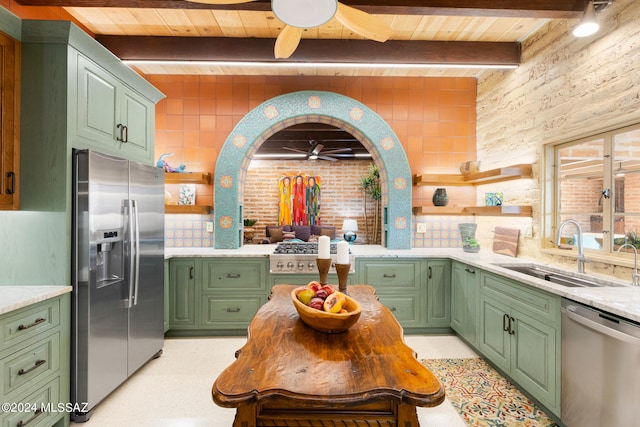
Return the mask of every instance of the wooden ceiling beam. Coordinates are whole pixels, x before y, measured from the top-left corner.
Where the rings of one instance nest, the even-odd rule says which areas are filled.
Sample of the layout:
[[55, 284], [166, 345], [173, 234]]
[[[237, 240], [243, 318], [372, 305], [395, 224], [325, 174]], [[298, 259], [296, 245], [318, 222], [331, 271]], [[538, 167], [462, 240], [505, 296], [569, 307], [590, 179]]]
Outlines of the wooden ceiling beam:
[[495, 64], [500, 65], [519, 65], [521, 58], [520, 44], [508, 42], [409, 41], [398, 41], [392, 40], [382, 43], [366, 40], [303, 39], [294, 54], [286, 60], [275, 59], [273, 55], [274, 39], [239, 38], [124, 36], [98, 35], [95, 39], [122, 60], [195, 61], [282, 62], [361, 63], [448, 64], [473, 65]]
[[[586, 5], [586, 0], [432, 0], [340, 0], [345, 4], [373, 14], [411, 15], [478, 16], [509, 17], [524, 17], [556, 19], [577, 19], [581, 17]], [[215, 5], [196, 3], [184, 0], [13, 0], [23, 6], [97, 7], [142, 8], [200, 9], [271, 11], [271, 0], [257, 0], [252, 2], [232, 5]]]

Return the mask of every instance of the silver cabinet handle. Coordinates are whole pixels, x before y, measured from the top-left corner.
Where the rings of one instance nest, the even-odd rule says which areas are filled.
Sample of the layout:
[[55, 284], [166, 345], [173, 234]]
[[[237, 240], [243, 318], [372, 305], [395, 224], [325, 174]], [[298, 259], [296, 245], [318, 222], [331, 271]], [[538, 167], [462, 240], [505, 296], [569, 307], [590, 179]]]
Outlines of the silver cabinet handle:
[[384, 273], [383, 276], [385, 278], [396, 278], [396, 274], [392, 274]]
[[238, 307], [233, 307], [235, 308], [228, 308], [227, 307], [226, 312], [231, 313], [236, 313], [241, 311], [242, 310]]
[[230, 273], [225, 276], [228, 278], [240, 278], [241, 276], [241, 274], [239, 273], [232, 274]]

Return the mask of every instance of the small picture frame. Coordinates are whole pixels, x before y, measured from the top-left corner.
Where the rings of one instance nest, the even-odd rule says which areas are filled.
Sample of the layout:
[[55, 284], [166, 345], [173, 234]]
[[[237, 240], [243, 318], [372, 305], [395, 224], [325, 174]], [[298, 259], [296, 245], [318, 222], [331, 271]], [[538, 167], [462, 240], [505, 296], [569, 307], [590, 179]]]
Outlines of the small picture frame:
[[196, 184], [181, 184], [179, 188], [179, 194], [178, 205], [196, 205]]

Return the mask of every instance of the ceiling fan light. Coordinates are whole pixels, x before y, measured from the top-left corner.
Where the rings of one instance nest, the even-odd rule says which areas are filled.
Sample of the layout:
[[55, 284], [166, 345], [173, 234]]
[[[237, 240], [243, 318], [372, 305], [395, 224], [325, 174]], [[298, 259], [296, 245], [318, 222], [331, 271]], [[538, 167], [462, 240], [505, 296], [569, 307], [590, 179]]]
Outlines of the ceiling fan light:
[[333, 18], [336, 13], [338, 5], [337, 0], [272, 0], [272, 10], [276, 17], [286, 24], [292, 26], [300, 28], [311, 28], [319, 26], [327, 22]]
[[596, 33], [599, 29], [599, 25], [597, 21], [595, 7], [593, 1], [590, 1], [587, 5], [585, 12], [582, 19], [577, 27], [573, 31], [573, 35], [577, 37], [587, 37]]

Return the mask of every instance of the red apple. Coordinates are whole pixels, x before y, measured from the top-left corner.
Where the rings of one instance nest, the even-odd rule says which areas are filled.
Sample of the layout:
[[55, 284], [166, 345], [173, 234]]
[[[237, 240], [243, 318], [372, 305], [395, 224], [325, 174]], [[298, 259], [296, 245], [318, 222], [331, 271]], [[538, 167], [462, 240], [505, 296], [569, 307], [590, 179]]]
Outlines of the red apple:
[[323, 300], [325, 300], [326, 299], [328, 295], [327, 291], [323, 289], [320, 289], [315, 292], [314, 298], [320, 298]]
[[327, 284], [323, 286], [322, 287], [321, 289], [326, 291], [328, 296], [329, 295], [330, 295], [335, 291], [332, 285]]
[[308, 287], [314, 290], [314, 292], [318, 290], [322, 287], [321, 283], [317, 281], [312, 281], [308, 283], [307, 286]]

